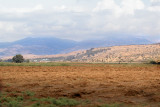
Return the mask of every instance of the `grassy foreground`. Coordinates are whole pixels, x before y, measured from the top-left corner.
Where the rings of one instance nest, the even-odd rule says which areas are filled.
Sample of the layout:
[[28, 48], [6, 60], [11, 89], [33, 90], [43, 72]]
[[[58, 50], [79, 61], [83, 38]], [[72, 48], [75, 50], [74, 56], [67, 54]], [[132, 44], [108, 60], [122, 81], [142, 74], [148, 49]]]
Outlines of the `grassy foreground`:
[[122, 107], [128, 107], [122, 104], [94, 104], [94, 105], [90, 102], [92, 101], [86, 100], [77, 100], [63, 97], [61, 98], [56, 98], [58, 99], [49, 97], [47, 98], [37, 98], [34, 93], [35, 92], [25, 91], [27, 92], [17, 93], [18, 92], [6, 93], [8, 92], [2, 93], [0, 95], [0, 107], [70, 107], [74, 106], [73, 107], [77, 106], [84, 107], [89, 107], [87, 106], [92, 107], [92, 106], [95, 107], [120, 107], [124, 106]]
[[[95, 63], [66, 63], [60, 62], [38, 63], [8, 63], [0, 62], [0, 74], [3, 83], [2, 90], [0, 94], [0, 107], [73, 107], [121, 107], [160, 107], [159, 101], [160, 101], [159, 96], [160, 94], [158, 90], [159, 88], [159, 65], [145, 64], [117, 64]], [[83, 97], [73, 97], [77, 94]], [[120, 98], [117, 101], [117, 92]], [[141, 102], [136, 102], [138, 98]], [[111, 99], [115, 101], [107, 101]], [[90, 96], [93, 96], [93, 100]], [[140, 88], [137, 86], [142, 86]], [[52, 93], [53, 95], [49, 97]], [[75, 92], [72, 90], [76, 90]]]
[[78, 63], [74, 62], [48, 62], [44, 63], [46, 62], [41, 62], [37, 63], [33, 62], [25, 63], [26, 62], [22, 63], [18, 63], [6, 62], [0, 62], [0, 66], [106, 66], [104, 65], [118, 66], [116, 67], [124, 65], [124, 66], [128, 65], [126, 66], [151, 66], [155, 64], [143, 63], [120, 63], [122, 64], [114, 63], [80, 63], [76, 62]]
[[69, 66], [72, 64], [70, 63], [65, 63], [55, 62], [41, 63], [32, 63], [34, 62], [26, 63], [18, 63], [4, 62], [0, 62], [0, 66]]

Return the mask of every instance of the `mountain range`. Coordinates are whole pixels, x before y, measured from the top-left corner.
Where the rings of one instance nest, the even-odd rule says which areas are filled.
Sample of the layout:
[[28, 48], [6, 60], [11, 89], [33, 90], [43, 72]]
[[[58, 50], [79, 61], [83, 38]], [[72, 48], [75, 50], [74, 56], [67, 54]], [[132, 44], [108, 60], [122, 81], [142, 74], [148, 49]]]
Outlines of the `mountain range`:
[[56, 38], [52, 37], [41, 37], [33, 38], [31, 37], [22, 39], [17, 41], [11, 42], [4, 42], [0, 43], [0, 57], [11, 56], [18, 54], [25, 54], [44, 55], [48, 55], [61, 54], [68, 53], [74, 51], [87, 49], [101, 47], [115, 46], [126, 45], [136, 45], [145, 44], [149, 44], [153, 43], [149, 41], [149, 40], [132, 36], [130, 37], [109, 37], [101, 39], [93, 40], [76, 41], [65, 39]]

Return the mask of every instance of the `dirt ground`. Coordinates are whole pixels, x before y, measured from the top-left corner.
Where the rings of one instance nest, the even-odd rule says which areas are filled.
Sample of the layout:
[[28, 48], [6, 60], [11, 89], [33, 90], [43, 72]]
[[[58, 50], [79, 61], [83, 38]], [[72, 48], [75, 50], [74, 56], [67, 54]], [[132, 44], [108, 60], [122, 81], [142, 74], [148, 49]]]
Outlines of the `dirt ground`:
[[0, 75], [3, 83], [2, 90], [7, 92], [11, 92], [16, 91], [14, 92], [31, 91], [36, 92], [37, 97], [66, 97], [78, 99], [87, 99], [94, 102], [101, 101], [107, 103], [112, 103], [119, 102], [117, 103], [136, 104], [148, 104], [155, 105], [160, 104], [160, 66], [156, 65], [146, 65], [140, 66], [136, 65], [111, 65], [113, 64], [107, 65], [100, 66], [88, 65], [90, 66], [55, 66], [51, 67], [47, 66], [40, 67], [36, 66], [32, 67], [22, 66], [0, 66]]

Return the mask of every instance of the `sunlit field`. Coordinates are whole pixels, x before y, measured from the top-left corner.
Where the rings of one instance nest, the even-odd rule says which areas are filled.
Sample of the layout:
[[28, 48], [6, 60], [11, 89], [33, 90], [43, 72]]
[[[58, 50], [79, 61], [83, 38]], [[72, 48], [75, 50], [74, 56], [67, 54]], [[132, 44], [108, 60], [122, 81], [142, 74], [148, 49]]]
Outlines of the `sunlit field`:
[[89, 107], [87, 106], [94, 107], [160, 107], [160, 65], [142, 64], [109, 64], [87, 63], [23, 63], [19, 64], [11, 63], [0, 63], [0, 78], [2, 82], [0, 89], [1, 89], [0, 102], [0, 107], [53, 107], [66, 106]]

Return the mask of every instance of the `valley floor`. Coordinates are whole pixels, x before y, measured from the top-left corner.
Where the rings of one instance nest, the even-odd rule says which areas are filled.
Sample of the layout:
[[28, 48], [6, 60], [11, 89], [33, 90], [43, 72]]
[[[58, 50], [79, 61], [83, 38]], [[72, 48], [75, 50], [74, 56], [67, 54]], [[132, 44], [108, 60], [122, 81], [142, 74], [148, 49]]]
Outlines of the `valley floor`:
[[[19, 94], [27, 91], [35, 93], [36, 98], [46, 98], [51, 97], [58, 98], [63, 97], [70, 98], [78, 100], [86, 100], [91, 103], [82, 106], [95, 106], [106, 104], [124, 104], [130, 106], [154, 107], [160, 107], [160, 65], [138, 64], [72, 64], [72, 66], [0, 66], [0, 74], [2, 82], [2, 89], [1, 93], [8, 93], [7, 95], [10, 97], [15, 96], [21, 95]], [[4, 101], [0, 102], [3, 103]]]

